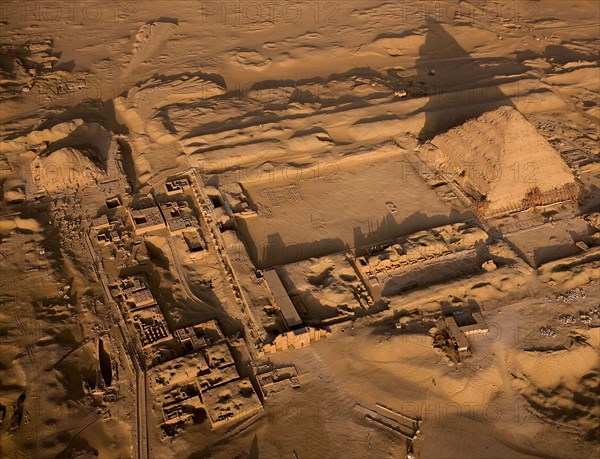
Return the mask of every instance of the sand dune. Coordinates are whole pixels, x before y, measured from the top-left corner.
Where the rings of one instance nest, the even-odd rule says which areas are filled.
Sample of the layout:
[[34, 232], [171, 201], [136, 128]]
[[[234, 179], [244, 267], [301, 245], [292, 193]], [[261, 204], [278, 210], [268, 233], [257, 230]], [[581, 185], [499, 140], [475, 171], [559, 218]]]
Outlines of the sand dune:
[[0, 59], [0, 240], [0, 447], [3, 457], [19, 458], [384, 458], [582, 458], [599, 456], [600, 314], [598, 310], [600, 255], [598, 8], [594, 0], [461, 1], [241, 2], [7, 2], [2, 4]]

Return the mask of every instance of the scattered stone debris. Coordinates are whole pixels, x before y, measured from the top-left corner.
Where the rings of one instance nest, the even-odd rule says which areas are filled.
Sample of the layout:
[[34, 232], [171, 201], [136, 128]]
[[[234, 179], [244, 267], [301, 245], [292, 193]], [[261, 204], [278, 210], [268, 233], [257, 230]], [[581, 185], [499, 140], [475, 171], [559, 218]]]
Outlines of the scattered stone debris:
[[[579, 311], [579, 319], [582, 323], [586, 325], [590, 325], [594, 321], [600, 321], [600, 308], [596, 308], [588, 311]], [[570, 314], [560, 314], [559, 319], [563, 324], [570, 325], [577, 323], [577, 318]]]
[[569, 314], [563, 314], [559, 316], [559, 320], [564, 324], [573, 324], [576, 322], [576, 318], [573, 316]]
[[566, 303], [575, 301], [580, 298], [582, 299], [586, 297], [585, 291], [581, 288], [575, 288], [567, 291], [563, 294], [556, 295], [556, 301], [561, 301]]
[[557, 335], [555, 331], [552, 328], [548, 327], [540, 327], [539, 332], [540, 330], [540, 334], [546, 338], [555, 338]]
[[583, 324], [587, 325], [591, 324], [592, 320], [591, 316], [585, 313], [581, 313], [580, 315], [580, 319]]
[[589, 311], [588, 313], [590, 317], [594, 320], [600, 321], [600, 308], [596, 308], [594, 309]]

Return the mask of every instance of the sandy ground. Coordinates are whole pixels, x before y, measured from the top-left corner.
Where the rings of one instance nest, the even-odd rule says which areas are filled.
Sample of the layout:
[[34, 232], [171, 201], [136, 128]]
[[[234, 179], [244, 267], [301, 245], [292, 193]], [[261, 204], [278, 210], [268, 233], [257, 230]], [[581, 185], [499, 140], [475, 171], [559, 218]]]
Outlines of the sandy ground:
[[[379, 0], [272, 2], [20, 2], [9, 0], [0, 5], [0, 184], [0, 287], [0, 408], [5, 413], [0, 426], [0, 456], [15, 458], [87, 457], [120, 458], [137, 456], [135, 371], [117, 308], [111, 302], [86, 239], [93, 218], [109, 213], [107, 199], [120, 195], [127, 205], [163, 189], [164, 180], [195, 167], [201, 183], [213, 186], [241, 185], [251, 212], [235, 215], [239, 236], [223, 236], [235, 254], [234, 265], [256, 320], [272, 332], [278, 327], [264, 309], [269, 299], [254, 268], [300, 261], [291, 277], [301, 282], [308, 266], [320, 266], [315, 257], [386, 240], [436, 226], [476, 218], [465, 196], [426, 166], [437, 136], [502, 105], [520, 112], [547, 143], [560, 154], [562, 171], [582, 187], [578, 201], [479, 222], [499, 243], [489, 249], [498, 269], [389, 298], [386, 313], [356, 321], [308, 348], [275, 353], [268, 358], [277, 365], [297, 365], [301, 385], [265, 400], [264, 415], [250, 425], [213, 432], [205, 424], [191, 425], [171, 440], [158, 439], [159, 409], [148, 409], [153, 457], [226, 458], [238, 457], [355, 458], [406, 457], [405, 439], [367, 422], [353, 407], [356, 402], [373, 410], [377, 402], [424, 419], [413, 453], [419, 458], [594, 457], [599, 453], [599, 323], [581, 321], [582, 313], [598, 307], [599, 156], [600, 80], [598, 69], [600, 6], [593, 0], [395, 2]], [[144, 252], [150, 263], [144, 268], [170, 329], [218, 317], [227, 335], [263, 336], [241, 306], [214, 249], [192, 261], [183, 240], [158, 231], [121, 250], [93, 245], [110, 280], [137, 265]], [[471, 301], [483, 308], [491, 332], [473, 341], [474, 356], [458, 366], [434, 346], [428, 326], [399, 331], [392, 322], [414, 309], [428, 312]], [[115, 367], [113, 401], [95, 397], [83, 388], [98, 382], [100, 339], [105, 343]], [[491, 136], [474, 121], [473, 129], [459, 140], [478, 150], [493, 142], [510, 142], [512, 132]], [[528, 165], [533, 152], [511, 152], [523, 156], [526, 168], [508, 171], [519, 190], [530, 175], [552, 189], [551, 179]], [[337, 294], [341, 284], [310, 287], [329, 309], [349, 302], [347, 294]], [[578, 287], [587, 293], [566, 302], [555, 297]], [[541, 326], [554, 330], [550, 338], [539, 332]]]
[[[563, 419], [578, 418], [578, 426], [594, 429], [593, 417], [598, 415], [592, 389], [598, 378], [598, 330], [573, 330], [563, 325], [559, 333], [563, 342], [569, 343], [569, 334], [582, 332], [589, 345], [568, 344], [566, 349], [558, 351], [530, 350], [537, 345], [543, 348], [549, 341], [537, 332], [539, 322], [556, 323], [558, 314], [576, 310], [584, 304], [572, 305], [566, 310], [562, 305], [533, 300], [492, 311], [488, 316], [493, 332], [475, 340], [475, 355], [471, 361], [457, 367], [442, 354], [434, 350], [426, 330], [415, 334], [403, 334], [389, 328], [373, 325], [359, 329], [347, 329], [337, 337], [316, 344], [307, 349], [272, 356], [272, 360], [280, 364], [293, 362], [298, 367], [302, 388], [279, 394], [273, 402], [267, 400], [265, 419], [237, 439], [209, 451], [217, 457], [229, 457], [257, 442], [260, 456], [275, 457], [290, 455], [294, 451], [301, 457], [337, 457], [341, 449], [347, 457], [399, 457], [407, 448], [402, 439], [371, 429], [352, 408], [356, 402], [371, 408], [380, 403], [405, 413], [423, 417], [422, 434], [415, 444], [420, 457], [584, 457], [598, 450], [598, 446], [565, 444], [570, 435], [561, 427]], [[555, 426], [544, 425], [532, 412], [524, 398], [535, 398], [544, 392], [544, 409], [555, 410]], [[466, 431], [477, 437], [477, 441], [467, 441], [456, 433]], [[576, 394], [582, 379], [588, 395], [581, 398]], [[589, 418], [577, 415], [588, 411], [596, 414]]]
[[[366, 159], [361, 162], [345, 166], [344, 161], [322, 166], [320, 171], [300, 171], [307, 177], [295, 180], [296, 171], [289, 170], [290, 179], [243, 183], [253, 203], [259, 208], [257, 217], [245, 221], [243, 226], [245, 235], [252, 241], [251, 253], [259, 266], [279, 265], [343, 250], [348, 247], [359, 247], [390, 239], [398, 234], [415, 232], [429, 227], [456, 222], [461, 217], [423, 183], [409, 162], [401, 156], [393, 156], [374, 161]], [[392, 203], [397, 209], [392, 213], [385, 203]], [[366, 209], [358, 214], [356, 208]], [[318, 175], [314, 178], [309, 176], [314, 173]], [[289, 173], [283, 169], [283, 176]]]

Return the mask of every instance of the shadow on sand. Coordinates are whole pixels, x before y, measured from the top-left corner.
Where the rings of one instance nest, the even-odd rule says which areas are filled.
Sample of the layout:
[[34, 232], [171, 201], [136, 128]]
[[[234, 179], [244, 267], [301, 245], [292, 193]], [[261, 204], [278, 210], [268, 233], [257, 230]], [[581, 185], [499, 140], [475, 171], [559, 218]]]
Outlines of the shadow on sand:
[[[515, 107], [509, 96], [503, 93], [498, 85], [503, 82], [502, 75], [513, 75], [523, 72], [527, 67], [509, 60], [485, 58], [479, 59], [473, 58], [440, 23], [428, 17], [425, 24], [427, 28], [425, 41], [419, 50], [419, 57], [416, 62], [417, 79], [426, 83], [428, 102], [420, 111], [425, 112], [425, 124], [418, 136], [420, 140], [429, 140], [439, 133], [461, 124], [471, 118], [476, 117], [491, 109], [504, 105]], [[511, 81], [513, 78], [507, 78], [503, 81]]]

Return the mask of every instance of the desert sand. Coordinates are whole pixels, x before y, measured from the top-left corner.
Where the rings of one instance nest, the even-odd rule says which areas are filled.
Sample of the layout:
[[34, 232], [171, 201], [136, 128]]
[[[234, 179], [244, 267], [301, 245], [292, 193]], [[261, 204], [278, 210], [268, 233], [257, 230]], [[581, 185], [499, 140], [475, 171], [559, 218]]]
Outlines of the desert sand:
[[320, 458], [586, 458], [600, 455], [600, 70], [600, 6], [594, 0], [302, 1], [232, 1], [22, 2], [7, 0], [0, 5], [0, 252], [0, 456], [4, 458]]

